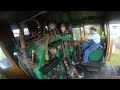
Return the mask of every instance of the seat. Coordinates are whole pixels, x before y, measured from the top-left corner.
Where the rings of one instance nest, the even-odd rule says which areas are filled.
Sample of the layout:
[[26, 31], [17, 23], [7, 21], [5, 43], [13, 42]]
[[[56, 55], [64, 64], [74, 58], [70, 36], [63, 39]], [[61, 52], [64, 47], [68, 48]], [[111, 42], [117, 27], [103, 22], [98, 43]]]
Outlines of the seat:
[[95, 61], [102, 62], [104, 54], [104, 48], [103, 47], [105, 46], [103, 46], [105, 42], [105, 39], [102, 38], [101, 40], [100, 47], [92, 52], [90, 53], [89, 58], [90, 61]]
[[90, 61], [95, 61], [102, 62], [104, 54], [104, 52], [103, 48], [99, 47], [98, 49], [93, 51], [93, 52], [90, 53], [89, 58]]

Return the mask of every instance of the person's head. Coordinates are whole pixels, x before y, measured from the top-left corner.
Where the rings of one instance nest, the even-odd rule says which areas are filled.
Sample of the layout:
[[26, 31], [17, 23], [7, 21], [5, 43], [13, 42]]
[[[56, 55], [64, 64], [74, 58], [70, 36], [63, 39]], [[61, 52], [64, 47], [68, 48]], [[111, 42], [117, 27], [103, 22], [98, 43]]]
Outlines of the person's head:
[[50, 22], [48, 26], [49, 30], [49, 32], [51, 36], [55, 34], [54, 31], [56, 28], [56, 24], [52, 22]]
[[92, 27], [90, 29], [90, 34], [94, 34], [92, 33], [96, 32], [96, 28]]
[[66, 24], [61, 24], [61, 32], [64, 33], [67, 29], [67, 28]]

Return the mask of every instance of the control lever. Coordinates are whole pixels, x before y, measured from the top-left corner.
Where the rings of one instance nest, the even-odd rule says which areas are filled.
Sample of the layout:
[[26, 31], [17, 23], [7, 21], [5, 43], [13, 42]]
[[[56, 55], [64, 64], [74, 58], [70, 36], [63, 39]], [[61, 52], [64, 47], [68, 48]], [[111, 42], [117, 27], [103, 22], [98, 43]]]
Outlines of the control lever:
[[32, 61], [34, 64], [34, 58], [35, 52], [36, 51], [32, 50]]
[[35, 62], [35, 58], [34, 60], [35, 56], [35, 50], [32, 50], [32, 61], [30, 62], [29, 63], [30, 66], [34, 69], [35, 66], [38, 66], [33, 62]]

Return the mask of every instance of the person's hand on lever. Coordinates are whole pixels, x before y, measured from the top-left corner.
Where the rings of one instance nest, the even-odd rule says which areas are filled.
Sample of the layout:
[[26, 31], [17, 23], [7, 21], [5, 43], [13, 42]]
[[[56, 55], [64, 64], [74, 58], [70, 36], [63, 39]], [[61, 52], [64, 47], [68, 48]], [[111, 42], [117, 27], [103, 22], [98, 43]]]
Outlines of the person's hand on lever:
[[82, 41], [87, 41], [87, 38], [86, 37], [82, 37]]

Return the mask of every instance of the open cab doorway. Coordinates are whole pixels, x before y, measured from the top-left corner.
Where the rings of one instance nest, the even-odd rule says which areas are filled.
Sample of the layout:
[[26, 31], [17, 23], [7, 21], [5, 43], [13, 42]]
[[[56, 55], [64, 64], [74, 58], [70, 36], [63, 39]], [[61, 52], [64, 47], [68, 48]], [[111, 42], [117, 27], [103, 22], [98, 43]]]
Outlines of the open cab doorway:
[[108, 61], [107, 64], [110, 68], [111, 66], [111, 68], [114, 72], [115, 77], [116, 76], [120, 76], [120, 21], [118, 20], [114, 20], [109, 22], [110, 36], [110, 45], [111, 43], [110, 48], [109, 54], [111, 55], [109, 59], [108, 57]]

